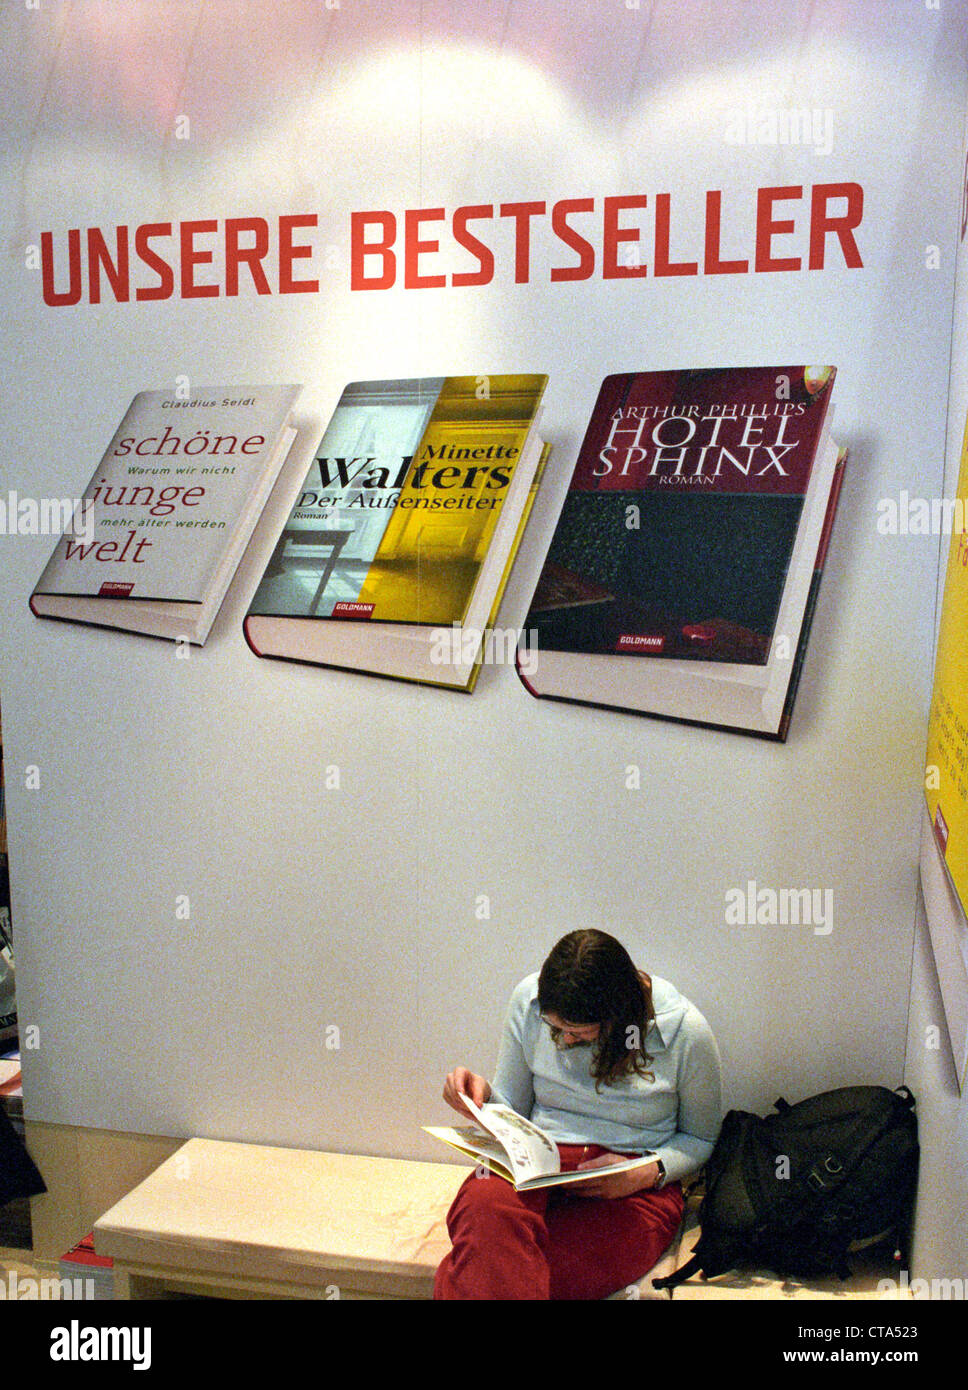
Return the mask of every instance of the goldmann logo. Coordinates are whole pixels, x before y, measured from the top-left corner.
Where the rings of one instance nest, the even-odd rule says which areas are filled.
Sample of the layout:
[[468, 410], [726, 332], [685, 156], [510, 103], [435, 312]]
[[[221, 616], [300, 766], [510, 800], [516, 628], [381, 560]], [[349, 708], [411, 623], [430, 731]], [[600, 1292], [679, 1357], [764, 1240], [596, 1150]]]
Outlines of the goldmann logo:
[[130, 1362], [134, 1370], [147, 1370], [151, 1364], [151, 1327], [112, 1327], [82, 1326], [75, 1318], [66, 1326], [55, 1326], [51, 1332], [50, 1360], [55, 1361], [86, 1362], [117, 1361]]

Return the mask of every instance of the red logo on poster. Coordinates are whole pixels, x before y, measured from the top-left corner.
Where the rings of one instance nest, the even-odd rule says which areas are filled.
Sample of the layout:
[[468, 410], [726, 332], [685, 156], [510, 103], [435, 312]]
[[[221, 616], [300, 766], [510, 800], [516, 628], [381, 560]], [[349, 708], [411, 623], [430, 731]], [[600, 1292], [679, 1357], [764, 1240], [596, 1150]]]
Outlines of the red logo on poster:
[[663, 650], [666, 640], [664, 635], [621, 635], [616, 642], [615, 650], [626, 652], [659, 652]]
[[939, 805], [936, 809], [934, 828], [936, 838], [943, 855], [946, 855], [947, 844], [948, 840], [948, 828]]

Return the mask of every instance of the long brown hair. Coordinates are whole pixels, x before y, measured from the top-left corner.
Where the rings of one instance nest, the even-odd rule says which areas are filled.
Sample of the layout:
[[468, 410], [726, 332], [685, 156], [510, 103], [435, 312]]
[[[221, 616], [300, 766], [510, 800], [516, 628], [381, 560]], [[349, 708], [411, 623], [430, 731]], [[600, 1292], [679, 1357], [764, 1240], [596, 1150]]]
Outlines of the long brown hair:
[[580, 1025], [599, 1024], [599, 1035], [595, 1045], [591, 1070], [598, 1089], [634, 1073], [651, 1080], [655, 1078], [648, 1068], [652, 1060], [645, 1050], [646, 1031], [655, 1016], [650, 977], [637, 970], [625, 948], [612, 936], [594, 928], [574, 931], [560, 939], [543, 963], [538, 982], [538, 1004], [542, 1013], [552, 1012], [567, 1022]]

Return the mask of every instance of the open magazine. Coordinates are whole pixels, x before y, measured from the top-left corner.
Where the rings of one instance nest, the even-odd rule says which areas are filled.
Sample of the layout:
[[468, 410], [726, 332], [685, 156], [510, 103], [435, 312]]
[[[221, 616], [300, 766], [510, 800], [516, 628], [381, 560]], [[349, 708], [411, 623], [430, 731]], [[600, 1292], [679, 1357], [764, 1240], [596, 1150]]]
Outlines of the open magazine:
[[562, 1172], [556, 1144], [544, 1131], [506, 1105], [491, 1102], [479, 1108], [466, 1094], [460, 1097], [480, 1127], [423, 1127], [426, 1131], [508, 1181], [519, 1191], [558, 1185], [572, 1184], [643, 1166], [655, 1161], [655, 1153], [647, 1153], [617, 1163], [577, 1172]]

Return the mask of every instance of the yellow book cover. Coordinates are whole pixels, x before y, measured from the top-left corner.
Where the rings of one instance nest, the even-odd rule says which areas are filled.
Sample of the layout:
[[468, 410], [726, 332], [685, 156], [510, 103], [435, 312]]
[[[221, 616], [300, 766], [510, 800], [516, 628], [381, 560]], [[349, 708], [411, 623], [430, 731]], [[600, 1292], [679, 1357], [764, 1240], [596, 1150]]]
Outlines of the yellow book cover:
[[245, 637], [256, 654], [339, 666], [471, 691], [487, 651], [487, 630], [493, 623], [534, 497], [547, 452], [536, 428], [547, 377], [540, 374], [506, 374], [352, 383], [343, 392], [244, 622]]
[[938, 845], [963, 908], [968, 909], [968, 534], [964, 528], [965, 510], [968, 499], [968, 431], [966, 427], [960, 466], [939, 633], [926, 761], [925, 788], [928, 811]]
[[513, 495], [515, 475], [548, 378], [538, 375], [497, 375], [388, 382], [356, 382], [345, 389], [249, 613], [439, 625], [462, 621], [506, 500]]

